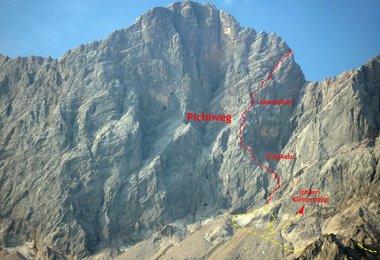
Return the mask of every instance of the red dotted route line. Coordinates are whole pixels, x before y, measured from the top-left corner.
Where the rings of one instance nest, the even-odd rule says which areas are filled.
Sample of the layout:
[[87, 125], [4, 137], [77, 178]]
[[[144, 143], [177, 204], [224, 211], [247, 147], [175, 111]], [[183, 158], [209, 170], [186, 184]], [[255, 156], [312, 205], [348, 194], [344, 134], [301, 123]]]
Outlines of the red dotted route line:
[[[246, 109], [244, 111], [241, 115], [242, 119], [243, 117], [243, 122], [240, 124], [239, 131], [240, 146], [249, 152], [249, 153], [255, 162], [257, 162], [257, 159], [252, 150], [252, 149], [244, 145], [242, 136], [243, 134], [242, 127], [246, 124], [247, 120], [246, 119], [245, 114], [252, 109], [255, 103], [254, 98], [255, 95], [262, 90], [266, 82], [272, 79], [273, 75], [276, 71], [281, 63], [283, 62], [293, 53], [291, 49], [290, 49], [288, 53], [279, 60], [274, 67], [267, 78], [262, 81], [259, 88], [250, 93], [249, 94], [251, 102], [250, 106]], [[269, 169], [269, 167], [261, 163], [257, 163], [257, 166], [265, 168], [266, 170], [272, 174], [277, 181], [277, 187], [273, 190], [271, 192], [267, 200], [267, 204], [270, 202], [273, 195], [281, 186], [280, 183], [280, 176], [277, 175], [277, 173]]]

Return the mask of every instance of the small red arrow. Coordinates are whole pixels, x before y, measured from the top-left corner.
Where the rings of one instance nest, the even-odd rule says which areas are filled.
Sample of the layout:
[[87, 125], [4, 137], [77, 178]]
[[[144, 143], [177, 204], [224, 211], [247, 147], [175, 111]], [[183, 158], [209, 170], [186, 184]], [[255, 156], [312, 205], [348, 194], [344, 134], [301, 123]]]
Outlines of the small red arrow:
[[305, 205], [303, 205], [298, 212], [299, 214], [303, 214], [304, 212]]

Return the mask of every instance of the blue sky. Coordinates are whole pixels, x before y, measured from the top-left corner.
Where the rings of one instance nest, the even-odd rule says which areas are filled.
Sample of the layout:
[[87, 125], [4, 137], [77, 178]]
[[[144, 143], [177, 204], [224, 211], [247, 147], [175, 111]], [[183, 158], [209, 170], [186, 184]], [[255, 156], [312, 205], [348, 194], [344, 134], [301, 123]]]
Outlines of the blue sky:
[[[301, 66], [307, 80], [319, 80], [337, 75], [346, 70], [359, 67], [375, 55], [380, 55], [380, 0], [211, 0], [199, 2], [210, 2], [234, 15], [243, 27], [251, 27], [258, 31], [274, 32], [283, 38], [294, 51], [296, 60]], [[126, 27], [132, 24], [138, 16], [155, 6], [166, 6], [174, 1], [158, 0], [67, 0], [63, 1], [53, 0], [0, 0], [0, 53], [13, 57], [33, 55], [59, 57], [66, 51], [81, 44], [104, 38], [113, 31]]]

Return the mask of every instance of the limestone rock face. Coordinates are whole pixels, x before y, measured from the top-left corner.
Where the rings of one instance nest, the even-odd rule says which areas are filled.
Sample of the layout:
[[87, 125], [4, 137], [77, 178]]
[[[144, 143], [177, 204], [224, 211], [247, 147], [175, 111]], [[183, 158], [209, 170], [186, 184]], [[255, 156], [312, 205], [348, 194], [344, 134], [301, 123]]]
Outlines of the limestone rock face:
[[[156, 8], [144, 14], [131, 26], [113, 33], [105, 39], [70, 50], [58, 59], [35, 57], [13, 59], [0, 55], [0, 247], [12, 247], [29, 242], [31, 250], [40, 258], [86, 257], [106, 248], [116, 249], [133, 246], [144, 241], [128, 252], [137, 257], [176, 255], [176, 244], [201, 232], [207, 218], [245, 212], [263, 206], [277, 183], [272, 175], [253, 161], [248, 152], [239, 146], [239, 128], [242, 112], [250, 106], [249, 93], [258, 88], [279, 61], [291, 49], [276, 35], [241, 27], [233, 17], [211, 5], [186, 1], [163, 8]], [[252, 148], [258, 161], [275, 170], [281, 177], [281, 188], [274, 195], [271, 207], [278, 216], [296, 212], [302, 204], [291, 201], [300, 189], [318, 189], [330, 201], [325, 205], [307, 204], [305, 215], [296, 226], [290, 226], [280, 237], [292, 246], [298, 243], [307, 246], [323, 235], [331, 233], [348, 237], [354, 241], [375, 247], [380, 241], [379, 169], [380, 143], [378, 139], [380, 120], [380, 56], [358, 69], [319, 83], [306, 81], [292, 54], [284, 61], [256, 99], [295, 100], [292, 106], [254, 106], [246, 115], [247, 121], [242, 134], [245, 145]], [[218, 254], [250, 259], [263, 256], [257, 247], [274, 252], [272, 257], [286, 257], [276, 246], [266, 241], [258, 241], [250, 254], [245, 254], [242, 246], [222, 253], [223, 246], [237, 239], [250, 240], [249, 236], [237, 237], [229, 223], [222, 227], [214, 226], [199, 238], [207, 244], [195, 253], [208, 257]], [[187, 113], [231, 114], [232, 123], [187, 121]], [[296, 154], [296, 160], [266, 161], [266, 153], [279, 154]], [[163, 240], [168, 246], [162, 248]]]
[[321, 260], [324, 259], [377, 259], [371, 255], [357, 247], [353, 241], [348, 238], [337, 236], [331, 234], [329, 235], [325, 235], [321, 238], [317, 240], [306, 248], [300, 257], [296, 258], [300, 260], [315, 259]]

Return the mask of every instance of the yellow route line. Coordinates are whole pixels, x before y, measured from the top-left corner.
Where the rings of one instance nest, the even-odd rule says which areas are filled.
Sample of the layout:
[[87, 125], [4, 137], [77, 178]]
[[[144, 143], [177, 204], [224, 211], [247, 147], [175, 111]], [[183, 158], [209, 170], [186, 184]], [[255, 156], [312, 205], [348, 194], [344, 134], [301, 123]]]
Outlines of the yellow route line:
[[359, 247], [367, 251], [372, 253], [376, 253], [378, 251], [374, 250], [371, 250], [366, 248], [362, 245], [359, 243], [357, 243]]
[[[274, 240], [269, 237], [254, 231], [253, 231], [243, 228], [236, 223], [235, 220], [236, 217], [240, 217], [245, 216], [254, 215], [264, 210], [269, 211], [267, 207], [263, 207], [263, 208], [256, 210], [252, 212], [241, 214], [235, 215], [237, 216], [232, 216], [231, 220], [233, 225], [238, 229], [242, 229], [243, 231], [253, 235], [257, 235], [269, 241], [278, 246], [284, 250], [290, 252], [295, 252], [305, 249], [303, 248], [298, 248], [292, 249], [285, 247], [283, 243], [282, 245], [281, 243]], [[269, 235], [274, 234], [274, 230], [270, 227], [274, 224], [275, 219], [275, 215], [271, 214], [273, 221], [268, 224], [267, 229], [271, 231], [271, 232], [266, 235]], [[291, 220], [297, 219], [301, 216], [298, 214], [286, 223], [286, 225], [290, 223]]]
[[273, 220], [268, 224], [267, 229], [271, 232], [268, 232], [268, 235], [271, 235], [275, 233], [275, 229], [274, 231], [271, 227], [274, 223], [276, 219], [274, 215], [272, 213], [271, 216]]
[[285, 224], [280, 230], [280, 231], [285, 229], [291, 222], [292, 221], [296, 219], [300, 218], [300, 214], [298, 214], [294, 217], [292, 217], [288, 220], [287, 224], [286, 222]]

